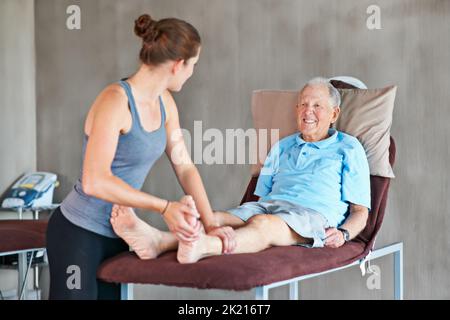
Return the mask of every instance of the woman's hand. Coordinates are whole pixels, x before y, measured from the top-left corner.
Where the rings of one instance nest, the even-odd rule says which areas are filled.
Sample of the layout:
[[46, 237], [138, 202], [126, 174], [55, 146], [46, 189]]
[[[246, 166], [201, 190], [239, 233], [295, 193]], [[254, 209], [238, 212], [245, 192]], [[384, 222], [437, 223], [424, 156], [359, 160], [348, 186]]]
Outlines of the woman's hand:
[[191, 242], [197, 240], [199, 237], [202, 226], [201, 222], [198, 220], [200, 216], [196, 209], [186, 204], [179, 202], [169, 202], [168, 206], [163, 215], [163, 217], [168, 226], [170, 231], [176, 236], [178, 240], [183, 241]]
[[222, 252], [223, 254], [227, 254], [232, 253], [235, 249], [237, 244], [236, 241], [236, 236], [235, 232], [233, 228], [228, 226], [220, 226], [222, 227], [217, 227], [209, 231], [207, 234], [211, 236], [215, 236], [219, 237], [222, 241], [223, 246], [222, 247]]

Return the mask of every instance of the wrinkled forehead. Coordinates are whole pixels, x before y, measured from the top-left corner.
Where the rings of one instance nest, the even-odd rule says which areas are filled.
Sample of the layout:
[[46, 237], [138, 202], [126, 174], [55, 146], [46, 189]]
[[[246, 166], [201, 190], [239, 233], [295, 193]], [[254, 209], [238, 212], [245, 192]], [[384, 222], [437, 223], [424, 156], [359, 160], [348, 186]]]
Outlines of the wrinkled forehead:
[[299, 101], [314, 100], [329, 100], [330, 96], [328, 87], [324, 85], [309, 85], [305, 87], [299, 92], [298, 99]]

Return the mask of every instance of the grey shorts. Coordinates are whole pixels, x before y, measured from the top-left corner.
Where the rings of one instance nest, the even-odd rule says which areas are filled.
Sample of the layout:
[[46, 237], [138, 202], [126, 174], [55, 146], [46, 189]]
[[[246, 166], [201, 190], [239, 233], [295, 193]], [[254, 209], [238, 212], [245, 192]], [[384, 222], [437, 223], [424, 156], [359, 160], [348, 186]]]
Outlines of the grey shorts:
[[273, 214], [279, 217], [295, 232], [303, 238], [308, 238], [313, 240], [313, 244], [297, 244], [306, 247], [323, 247], [325, 238], [325, 229], [329, 226], [327, 220], [323, 215], [316, 211], [287, 201], [277, 200], [272, 200], [264, 202], [248, 202], [236, 208], [234, 208], [226, 211], [240, 218], [241, 220], [246, 221], [255, 215], [264, 214]]

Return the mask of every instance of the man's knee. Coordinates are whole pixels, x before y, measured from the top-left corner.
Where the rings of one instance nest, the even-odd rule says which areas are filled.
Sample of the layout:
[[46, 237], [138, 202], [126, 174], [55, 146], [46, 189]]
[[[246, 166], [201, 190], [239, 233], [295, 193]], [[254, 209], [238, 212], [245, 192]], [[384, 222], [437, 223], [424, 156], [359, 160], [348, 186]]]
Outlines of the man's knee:
[[248, 220], [246, 223], [251, 224], [257, 228], [262, 230], [266, 230], [271, 228], [278, 223], [277, 219], [278, 218], [274, 216], [269, 214], [257, 214], [259, 215], [255, 215]]
[[260, 232], [262, 241], [267, 241], [269, 245], [279, 246], [283, 246], [296, 244], [300, 242], [300, 237], [294, 232], [290, 228], [283, 219], [275, 215], [269, 214], [260, 214], [254, 216], [248, 220], [248, 225], [252, 225], [254, 227]]

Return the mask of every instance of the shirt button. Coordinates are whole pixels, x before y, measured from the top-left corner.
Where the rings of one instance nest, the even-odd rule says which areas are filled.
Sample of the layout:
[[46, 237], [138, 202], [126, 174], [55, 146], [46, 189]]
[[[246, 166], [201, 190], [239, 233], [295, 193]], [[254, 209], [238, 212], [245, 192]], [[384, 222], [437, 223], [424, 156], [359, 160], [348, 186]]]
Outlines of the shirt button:
[[306, 155], [306, 152], [302, 152], [303, 155]]

